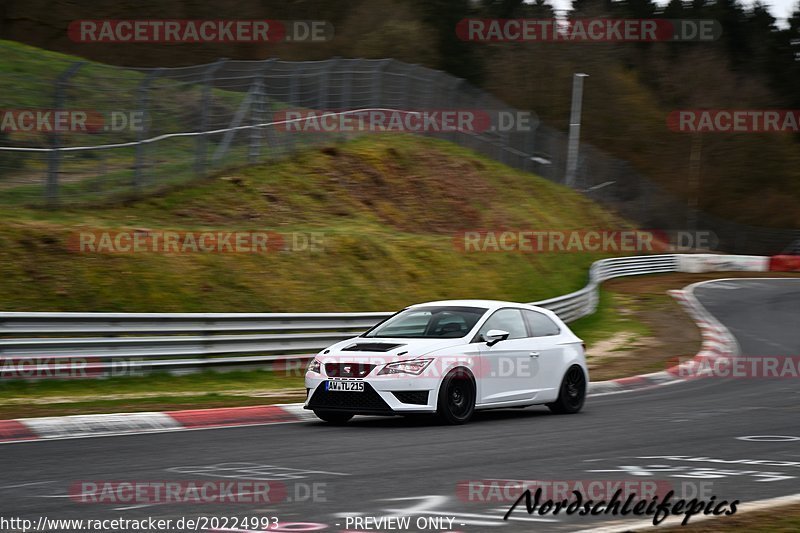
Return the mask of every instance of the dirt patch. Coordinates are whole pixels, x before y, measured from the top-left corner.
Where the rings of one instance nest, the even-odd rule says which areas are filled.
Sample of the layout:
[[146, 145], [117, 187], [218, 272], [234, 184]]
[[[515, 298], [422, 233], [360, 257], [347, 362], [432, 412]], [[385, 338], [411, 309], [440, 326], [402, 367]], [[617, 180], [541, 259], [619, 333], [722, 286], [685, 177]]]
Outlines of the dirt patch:
[[602, 375], [605, 367], [616, 366], [618, 361], [623, 367], [628, 365], [624, 360], [629, 358], [631, 352], [651, 347], [658, 341], [650, 336], [643, 337], [632, 332], [620, 332], [609, 338], [593, 344], [587, 356], [587, 362], [591, 374], [594, 380], [597, 375]]
[[388, 151], [380, 162], [371, 161], [356, 154], [340, 154], [325, 174], [334, 178], [331, 192], [346, 202], [354, 203], [357, 211], [368, 209], [385, 224], [402, 231], [421, 233], [449, 233], [460, 229], [477, 227], [482, 223], [483, 213], [494, 213], [497, 217], [497, 211], [489, 199], [494, 197], [496, 192], [473, 162], [456, 160], [434, 150], [421, 149], [412, 153], [404, 153], [397, 150]]
[[[659, 371], [671, 366], [675, 358], [681, 356], [694, 356], [701, 348], [701, 336], [695, 324], [679, 304], [662, 290], [658, 289], [636, 293], [625, 287], [605, 288], [610, 294], [618, 312], [626, 315], [636, 323], [643, 324], [650, 334], [623, 331], [606, 340], [596, 343], [588, 349], [588, 357], [592, 379], [596, 381], [626, 377], [639, 374]], [[672, 288], [680, 288], [685, 286], [678, 282], [667, 284]], [[624, 292], [625, 298], [619, 297]]]
[[667, 294], [668, 290], [679, 289], [696, 282], [724, 278], [749, 278], [800, 277], [800, 273], [718, 273], [697, 274], [675, 273], [624, 278], [608, 281], [601, 289], [610, 293], [615, 307], [620, 314], [627, 315], [635, 321], [645, 325], [650, 333], [645, 336], [623, 331], [604, 341], [599, 342], [589, 348], [588, 355], [592, 380], [606, 380], [659, 371], [673, 365], [677, 357], [690, 357], [699, 352], [702, 344], [699, 330], [682, 306]]

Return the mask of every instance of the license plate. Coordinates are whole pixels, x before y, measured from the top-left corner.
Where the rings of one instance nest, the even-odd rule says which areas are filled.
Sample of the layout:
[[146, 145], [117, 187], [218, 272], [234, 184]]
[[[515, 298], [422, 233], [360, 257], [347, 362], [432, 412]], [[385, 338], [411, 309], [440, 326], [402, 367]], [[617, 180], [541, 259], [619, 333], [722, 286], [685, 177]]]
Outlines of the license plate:
[[364, 392], [364, 382], [360, 381], [326, 381], [326, 391], [339, 391], [360, 392]]

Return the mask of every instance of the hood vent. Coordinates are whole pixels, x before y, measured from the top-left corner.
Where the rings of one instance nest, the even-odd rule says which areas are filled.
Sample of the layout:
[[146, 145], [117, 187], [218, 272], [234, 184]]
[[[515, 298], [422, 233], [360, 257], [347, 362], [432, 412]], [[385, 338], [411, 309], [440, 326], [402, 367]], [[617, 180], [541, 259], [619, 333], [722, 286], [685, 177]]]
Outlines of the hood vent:
[[365, 342], [363, 343], [357, 343], [343, 348], [342, 351], [378, 352], [387, 352], [399, 347], [404, 346], [403, 344], [379, 343], [374, 343]]

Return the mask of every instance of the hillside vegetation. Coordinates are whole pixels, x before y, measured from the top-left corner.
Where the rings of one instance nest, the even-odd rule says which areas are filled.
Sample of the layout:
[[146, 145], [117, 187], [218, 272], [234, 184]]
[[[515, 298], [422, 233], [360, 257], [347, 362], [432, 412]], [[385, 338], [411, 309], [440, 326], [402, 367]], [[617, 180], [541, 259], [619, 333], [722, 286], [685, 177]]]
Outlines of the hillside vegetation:
[[[156, 197], [108, 207], [52, 211], [0, 206], [0, 310], [184, 312], [389, 310], [421, 301], [444, 298], [488, 298], [530, 301], [575, 290], [584, 284], [588, 266], [599, 254], [529, 254], [514, 252], [465, 253], [458, 248], [454, 237], [462, 230], [535, 229], [604, 229], [630, 226], [577, 193], [530, 174], [519, 172], [445, 142], [393, 134], [379, 134], [342, 144], [307, 150], [282, 162], [230, 171]], [[81, 230], [271, 230], [291, 237], [292, 233], [321, 235], [321, 249], [259, 253], [96, 253], [75, 251], [74, 242]]]

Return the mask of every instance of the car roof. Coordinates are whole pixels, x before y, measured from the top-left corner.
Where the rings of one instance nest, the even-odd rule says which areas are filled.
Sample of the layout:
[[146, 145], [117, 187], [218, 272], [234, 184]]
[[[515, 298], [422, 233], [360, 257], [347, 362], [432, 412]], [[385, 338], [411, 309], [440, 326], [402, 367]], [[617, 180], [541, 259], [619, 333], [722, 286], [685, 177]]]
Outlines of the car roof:
[[421, 303], [408, 306], [413, 308], [432, 306], [453, 306], [474, 307], [485, 308], [492, 310], [504, 307], [514, 307], [542, 311], [547, 311], [547, 310], [528, 304], [515, 302], [481, 299], [464, 299], [460, 300], [445, 300]]

